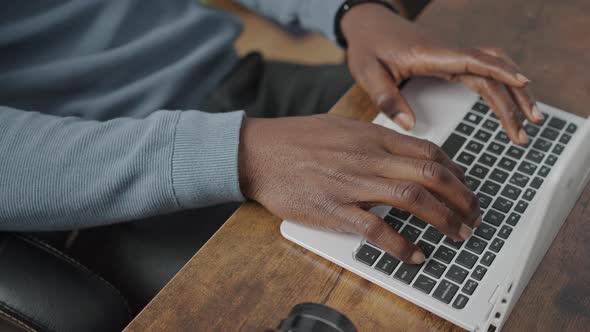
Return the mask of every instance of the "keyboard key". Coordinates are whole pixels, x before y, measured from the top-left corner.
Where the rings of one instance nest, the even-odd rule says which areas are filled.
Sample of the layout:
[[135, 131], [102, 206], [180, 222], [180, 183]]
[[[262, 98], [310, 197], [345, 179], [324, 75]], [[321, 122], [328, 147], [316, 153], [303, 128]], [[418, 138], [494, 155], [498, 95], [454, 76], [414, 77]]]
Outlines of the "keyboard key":
[[478, 162], [487, 166], [493, 166], [497, 160], [497, 158], [487, 153], [484, 153], [478, 160]]
[[482, 127], [493, 132], [499, 127], [499, 123], [496, 121], [489, 119], [483, 123]]
[[526, 161], [522, 161], [518, 168], [519, 171], [529, 175], [533, 175], [537, 168], [537, 166], [531, 163]]
[[495, 226], [499, 226], [505, 217], [505, 215], [501, 213], [494, 210], [490, 209], [486, 214], [483, 219], [486, 222], [491, 224]]
[[401, 265], [395, 273], [393, 277], [407, 284], [410, 284], [422, 266], [421, 264], [419, 265], [402, 263]]
[[502, 131], [500, 131], [495, 137], [495, 139], [501, 142], [505, 143], [509, 143], [510, 141], [510, 140], [506, 133]]
[[565, 122], [564, 120], [554, 117], [548, 122], [548, 125], [557, 129], [560, 130], [564, 128], [566, 124], [566, 120]]
[[490, 226], [485, 223], [483, 223], [475, 229], [475, 234], [480, 237], [486, 240], [491, 240], [496, 230], [495, 228]]
[[426, 231], [423, 236], [422, 238], [427, 240], [435, 244], [439, 243], [443, 236], [444, 235], [433, 227], [431, 225]]
[[511, 171], [513, 170], [516, 165], [516, 162], [510, 159], [503, 157], [505, 158], [502, 158], [498, 166], [506, 170]]
[[453, 302], [452, 306], [456, 309], [463, 309], [466, 305], [469, 299], [468, 297], [462, 294], [459, 294], [455, 299]]
[[487, 150], [497, 155], [501, 155], [505, 148], [505, 146], [495, 142], [491, 142], [487, 149]]
[[433, 297], [447, 304], [450, 303], [450, 302], [456, 293], [458, 289], [458, 286], [446, 280], [442, 280], [441, 282], [436, 289], [433, 294]]
[[501, 186], [491, 181], [486, 181], [483, 185], [481, 189], [481, 191], [490, 195], [495, 196], [498, 192], [500, 190]]
[[556, 144], [555, 147], [554, 147], [552, 152], [558, 155], [559, 155], [563, 152], [564, 146], [559, 144]]
[[545, 128], [541, 134], [541, 137], [545, 138], [551, 141], [552, 141], [556, 140], [559, 134], [559, 132], [553, 129], [549, 128]]
[[411, 214], [410, 213], [396, 208], [392, 208], [389, 212], [389, 215], [391, 215], [400, 219], [404, 221], [408, 219]]
[[413, 285], [413, 287], [427, 294], [429, 294], [434, 287], [436, 283], [436, 281], [426, 276], [421, 274], [416, 280]]
[[427, 259], [428, 258], [432, 255], [433, 251], [434, 253], [435, 248], [434, 246], [426, 242], [427, 241], [420, 240], [417, 244], [417, 246], [421, 249]]
[[451, 249], [444, 246], [440, 246], [436, 251], [433, 257], [447, 264], [451, 262], [454, 257], [456, 253], [456, 252]]
[[522, 149], [512, 146], [508, 149], [508, 150], [506, 154], [507, 155], [513, 158], [518, 160], [519, 159], [523, 156], [525, 151]]
[[469, 238], [465, 247], [470, 250], [478, 254], [481, 254], [485, 248], [487, 244], [486, 242], [473, 236]]
[[467, 136], [470, 136], [473, 132], [475, 129], [475, 128], [471, 126], [464, 123], [460, 123], [456, 128], [456, 131], [463, 134]]
[[484, 267], [480, 265], [478, 265], [473, 271], [470, 277], [476, 280], [481, 281], [487, 271], [488, 270]]
[[373, 264], [377, 259], [381, 253], [381, 251], [370, 246], [366, 244], [363, 244], [359, 250], [357, 252], [355, 256], [357, 260], [358, 260], [370, 266], [374, 265]]
[[465, 142], [467, 142], [465, 138], [453, 133], [449, 137], [441, 147], [442, 150], [452, 159], [460, 149]]
[[504, 244], [504, 241], [498, 238], [495, 238], [492, 242], [489, 248], [490, 250], [495, 252], [497, 253], [500, 251]]
[[529, 123], [530, 124], [526, 124], [524, 127], [525, 132], [527, 133], [529, 137], [535, 137], [538, 133], [540, 131], [539, 127], [536, 126]]
[[551, 169], [550, 167], [546, 166], [542, 166], [537, 174], [543, 177], [546, 177], [549, 173]]
[[498, 169], [494, 169], [490, 175], [490, 179], [500, 183], [504, 183], [508, 177], [509, 175], [508, 173]]
[[550, 166], [554, 166], [557, 161], [558, 157], [552, 154], [548, 155], [545, 161], [545, 165], [546, 164]]
[[467, 113], [464, 118], [464, 120], [468, 122], [476, 125], [480, 123], [483, 118], [482, 116], [472, 113]]
[[485, 209], [486, 208], [489, 206], [492, 201], [492, 199], [491, 197], [480, 192], [481, 193], [477, 193], [476, 196], [478, 199], [480, 203], [480, 207]]
[[462, 152], [457, 158], [456, 160], [468, 166], [470, 166], [473, 162], [475, 160], [476, 156], [466, 152]]
[[478, 153], [482, 150], [483, 146], [483, 144], [481, 144], [475, 141], [470, 141], [466, 146], [466, 150], [473, 152], [477, 154]]
[[577, 128], [577, 126], [575, 124], [571, 123], [567, 126], [566, 131], [567, 132], [571, 134], [574, 134], [576, 132]]
[[479, 140], [484, 142], [488, 142], [490, 139], [492, 135], [488, 132], [483, 130], [479, 130], [475, 135], [474, 137]]
[[479, 284], [475, 281], [471, 279], [469, 279], [465, 284], [462, 289], [462, 292], [467, 293], [465, 294], [471, 295], [473, 294], [478, 285]]
[[[518, 198], [522, 191], [516, 187], [511, 185], [506, 185], [502, 191], [502, 195], [513, 200], [519, 199]], [[508, 211], [504, 211], [502, 212], [506, 212]]]
[[444, 243], [455, 249], [460, 249], [464, 241], [455, 241], [448, 237], [445, 237]]
[[396, 258], [387, 253], [385, 253], [375, 266], [375, 269], [387, 275], [391, 275], [391, 274], [395, 268], [399, 265], [400, 261]]
[[489, 171], [489, 169], [485, 167], [478, 164], [475, 164], [469, 172], [469, 174], [474, 176], [477, 178], [481, 179], [485, 178], [485, 177]]
[[441, 277], [447, 266], [434, 260], [430, 260], [425, 267], [423, 271], [428, 274], [438, 279], [439, 278]]
[[528, 203], [525, 203], [527, 202], [520, 200], [516, 205], [514, 209], [516, 212], [521, 213], [521, 214], [525, 212], [526, 208], [528, 207]]
[[490, 108], [486, 105], [482, 103], [478, 102], [472, 107], [472, 111], [473, 110], [480, 113], [486, 115]]
[[399, 231], [403, 225], [403, 222], [398, 219], [393, 217], [389, 215], [387, 215], [384, 219], [387, 224], [388, 224], [395, 229], [393, 230]]
[[427, 224], [427, 223], [420, 219], [415, 216], [412, 216], [409, 222], [413, 225], [418, 227], [422, 229], [424, 229]]
[[571, 138], [571, 136], [567, 134], [563, 133], [559, 140], [560, 143], [565, 144], [569, 143], [569, 142]]
[[544, 117], [538, 124], [539, 126], [543, 126], [548, 119], [549, 119], [549, 115], [547, 113], [543, 112], [541, 112], [544, 116]]
[[537, 139], [533, 145], [533, 147], [544, 152], [545, 152], [549, 151], [550, 147], [551, 147], [552, 143], [542, 139]]
[[449, 269], [445, 275], [445, 277], [459, 284], [462, 284], [469, 272], [466, 270], [462, 268], [457, 265], [452, 265]]
[[402, 230], [400, 233], [403, 237], [407, 239], [408, 241], [413, 242], [418, 238], [421, 233], [422, 232], [418, 229], [409, 225], [406, 225]]
[[469, 269], [470, 269], [474, 266], [478, 259], [477, 255], [472, 254], [465, 250], [461, 251], [456, 260], [456, 263], [461, 265]]
[[520, 215], [514, 212], [510, 214], [506, 222], [508, 224], [512, 226], [516, 226], [516, 225], [520, 219]]
[[523, 196], [523, 199], [528, 200], [526, 201], [531, 201], [534, 197], [536, 193], [536, 191], [530, 188], [526, 190]]
[[535, 163], [540, 163], [543, 159], [545, 155], [541, 152], [536, 150], [531, 150], [527, 153], [526, 158], [526, 159]]
[[489, 251], [487, 251], [483, 256], [480, 261], [480, 263], [484, 265], [489, 267], [493, 262], [496, 256], [496, 255], [492, 253]]
[[468, 187], [471, 191], [476, 191], [479, 186], [481, 183], [482, 182], [470, 176], [466, 176], [466, 183]]
[[509, 212], [512, 207], [514, 203], [502, 197], [498, 197], [495, 201], [493, 205], [494, 208], [502, 212], [507, 213]]
[[504, 225], [500, 230], [498, 233], [498, 237], [499, 237], [505, 240], [508, 238], [512, 231], [512, 228], [508, 226]]
[[543, 182], [543, 181], [544, 180], [539, 177], [535, 177], [531, 183], [531, 187], [536, 188], [534, 189], [539, 189]]
[[521, 188], [524, 188], [527, 184], [529, 180], [529, 177], [519, 173], [514, 173], [510, 180], [510, 183], [515, 185]]

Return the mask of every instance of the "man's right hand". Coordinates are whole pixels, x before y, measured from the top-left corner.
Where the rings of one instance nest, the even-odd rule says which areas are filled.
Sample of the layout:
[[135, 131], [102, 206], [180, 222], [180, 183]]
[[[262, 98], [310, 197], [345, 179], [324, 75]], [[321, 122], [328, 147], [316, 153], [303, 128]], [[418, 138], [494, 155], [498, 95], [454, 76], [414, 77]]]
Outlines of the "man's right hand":
[[471, 229], [481, 223], [479, 203], [474, 194], [466, 187], [462, 170], [438, 147], [430, 142], [407, 136], [379, 126], [348, 119], [335, 115], [325, 114], [313, 116], [276, 119], [246, 119], [242, 129], [239, 156], [239, 172], [241, 189], [245, 196], [260, 203], [277, 216], [312, 227], [359, 234], [391, 254], [408, 263], [418, 264], [424, 261], [424, 255], [417, 246], [404, 238], [377, 216], [367, 211], [375, 205], [390, 205], [412, 213], [455, 240], [464, 240], [471, 235]]

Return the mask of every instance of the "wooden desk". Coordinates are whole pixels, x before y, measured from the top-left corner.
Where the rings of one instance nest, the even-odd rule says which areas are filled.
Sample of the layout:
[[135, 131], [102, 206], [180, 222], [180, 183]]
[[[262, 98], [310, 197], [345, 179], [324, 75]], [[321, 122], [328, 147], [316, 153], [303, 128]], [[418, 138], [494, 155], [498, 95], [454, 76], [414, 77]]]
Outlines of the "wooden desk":
[[[283, 239], [279, 232], [280, 220], [255, 203], [245, 203], [235, 214], [193, 258], [128, 327], [127, 331], [237, 331], [258, 331], [276, 326], [295, 304], [308, 301], [324, 303], [345, 313], [361, 331], [460, 330], [455, 326], [396, 296]], [[590, 115], [590, 2], [585, 0], [556, 1], [552, 0], [436, 0], [417, 21], [439, 38], [464, 45], [494, 45], [504, 48], [523, 68], [540, 100], [581, 115]], [[587, 187], [554, 242], [505, 326], [505, 331], [588, 331], [590, 324], [590, 187]], [[333, 112], [369, 121], [374, 113], [365, 95], [358, 88], [354, 88], [334, 107]]]

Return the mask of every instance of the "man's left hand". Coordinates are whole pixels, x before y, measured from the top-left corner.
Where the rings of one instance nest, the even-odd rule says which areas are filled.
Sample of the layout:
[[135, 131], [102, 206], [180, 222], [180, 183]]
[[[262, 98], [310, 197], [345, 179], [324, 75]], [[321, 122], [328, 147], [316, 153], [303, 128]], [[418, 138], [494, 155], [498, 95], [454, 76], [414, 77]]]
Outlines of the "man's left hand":
[[354, 78], [370, 96], [377, 107], [405, 129], [411, 129], [415, 123], [415, 116], [407, 102], [400, 93], [398, 87], [403, 80], [415, 76], [426, 76], [437, 77], [452, 81], [460, 81], [481, 95], [491, 107], [502, 123], [510, 139], [517, 144], [527, 144], [528, 138], [522, 127], [523, 117], [536, 124], [544, 119], [533, 98], [525, 89], [529, 81], [520, 71], [514, 62], [500, 50], [493, 48], [476, 48], [462, 49], [446, 45], [429, 37], [414, 24], [377, 4], [366, 3], [352, 8], [341, 20], [341, 28], [348, 45], [348, 64]]

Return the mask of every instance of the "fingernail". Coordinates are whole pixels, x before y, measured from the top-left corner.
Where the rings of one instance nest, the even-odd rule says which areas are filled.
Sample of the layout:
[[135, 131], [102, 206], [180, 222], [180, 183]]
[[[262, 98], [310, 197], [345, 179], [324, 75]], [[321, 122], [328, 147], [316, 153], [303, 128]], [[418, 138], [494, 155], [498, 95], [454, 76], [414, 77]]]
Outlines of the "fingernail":
[[409, 130], [413, 128], [415, 124], [414, 121], [408, 114], [404, 113], [399, 113], [394, 117], [394, 121], [399, 124], [399, 125], [405, 129]]
[[419, 250], [415, 250], [408, 261], [412, 264], [420, 264], [424, 262], [425, 260], [425, 255]]
[[529, 140], [528, 136], [524, 130], [525, 129], [520, 129], [519, 134], [518, 132], [518, 137], [521, 144], [526, 144], [530, 141]]
[[523, 75], [519, 73], [516, 74], [516, 79], [521, 82], [525, 84], [530, 82], [530, 79], [529, 79]]
[[532, 108], [532, 114], [535, 119], [540, 121], [544, 119], [544, 115], [540, 112], [537, 105], [535, 103]]
[[482, 217], [480, 216], [474, 223], [474, 227], [479, 227], [481, 225], [482, 221]]
[[466, 240], [470, 237], [472, 233], [472, 229], [468, 226], [464, 224], [462, 224], [460, 228], [459, 233], [460, 237], [464, 240]]

